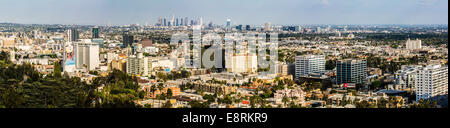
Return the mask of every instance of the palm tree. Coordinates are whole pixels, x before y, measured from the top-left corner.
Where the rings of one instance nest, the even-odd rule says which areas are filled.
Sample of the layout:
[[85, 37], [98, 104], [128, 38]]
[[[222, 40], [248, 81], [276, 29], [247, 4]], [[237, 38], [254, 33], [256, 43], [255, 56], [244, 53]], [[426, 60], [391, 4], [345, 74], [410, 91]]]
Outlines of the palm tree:
[[286, 96], [285, 95], [282, 99], [282, 101], [285, 108], [286, 105], [288, 101], [289, 103], [289, 98]]
[[[156, 86], [154, 85], [152, 85], [150, 90], [152, 93], [152, 97], [153, 97], [156, 90]], [[154, 104], [154, 99], [152, 99], [153, 104], [152, 105]]]

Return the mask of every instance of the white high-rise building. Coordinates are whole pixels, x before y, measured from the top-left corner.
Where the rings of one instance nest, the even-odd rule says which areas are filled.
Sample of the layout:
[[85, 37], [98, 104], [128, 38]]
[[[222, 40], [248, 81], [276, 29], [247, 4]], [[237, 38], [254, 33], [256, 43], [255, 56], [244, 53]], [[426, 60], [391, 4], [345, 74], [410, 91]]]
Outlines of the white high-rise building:
[[415, 83], [416, 101], [418, 101], [421, 99], [428, 99], [436, 96], [448, 94], [448, 68], [447, 66], [435, 65], [429, 65], [425, 67], [420, 67], [417, 72], [416, 78], [415, 79]]
[[149, 57], [144, 57], [142, 53], [138, 53], [136, 57], [136, 55], [132, 55], [127, 58], [126, 70], [128, 74], [144, 76], [148, 76], [151, 75], [152, 66], [152, 62]]
[[265, 25], [264, 31], [272, 31], [270, 22], [266, 22]]
[[226, 67], [228, 71], [228, 72], [239, 73], [252, 73], [257, 72], [258, 66], [257, 56], [255, 55], [233, 55], [235, 56], [227, 57], [226, 61]]
[[295, 57], [295, 75], [297, 78], [302, 76], [319, 75], [323, 75], [321, 74], [325, 73], [325, 56], [323, 55], [306, 55], [302, 56], [299, 56]]
[[81, 40], [81, 42], [77, 42], [75, 48], [75, 52], [76, 68], [79, 69], [86, 68], [89, 70], [93, 70], [98, 67], [99, 67], [100, 62], [99, 57], [99, 44], [97, 43], [93, 43], [88, 39], [83, 39], [85, 40]]
[[411, 50], [417, 50], [422, 48], [422, 41], [418, 39], [414, 40], [412, 40], [408, 39], [406, 43], [406, 49]]

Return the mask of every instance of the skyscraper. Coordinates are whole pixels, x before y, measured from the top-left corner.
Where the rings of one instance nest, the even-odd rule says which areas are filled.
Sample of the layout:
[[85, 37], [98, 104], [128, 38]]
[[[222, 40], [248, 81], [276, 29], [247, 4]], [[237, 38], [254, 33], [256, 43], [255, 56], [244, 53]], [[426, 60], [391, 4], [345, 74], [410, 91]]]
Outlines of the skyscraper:
[[163, 21], [162, 17], [159, 17], [158, 20], [157, 26], [162, 26], [163, 25]]
[[416, 75], [415, 81], [416, 101], [418, 101], [421, 99], [428, 99], [437, 96], [448, 94], [448, 68], [447, 66], [435, 65], [429, 65], [425, 67], [420, 67]]
[[179, 18], [181, 19], [180, 22], [180, 26], [184, 26], [184, 23], [183, 18]]
[[323, 55], [306, 55], [302, 56], [299, 56], [295, 57], [295, 76], [298, 77], [314, 75], [321, 75], [325, 73], [325, 56]]
[[365, 81], [367, 77], [367, 71], [366, 73], [367, 67], [367, 65], [365, 60], [354, 60], [346, 59], [348, 60], [343, 60], [337, 61], [337, 76], [336, 78], [337, 84], [351, 83], [356, 84], [363, 84]]
[[169, 27], [170, 26], [174, 26], [175, 24], [175, 19], [174, 15], [173, 15], [170, 21]]
[[239, 25], [235, 27], [237, 28], [235, 29], [242, 31], [243, 29], [243, 25]]
[[167, 26], [167, 19], [165, 17], [163, 21], [163, 26]]
[[265, 26], [264, 31], [272, 31], [270, 22], [266, 22]]
[[231, 19], [227, 19], [226, 26], [227, 27], [231, 27]]
[[246, 31], [251, 31], [251, 26], [250, 25], [246, 25]]
[[74, 42], [78, 40], [79, 38], [79, 34], [77, 30], [75, 29], [70, 29], [67, 31], [68, 41], [70, 42]]
[[124, 33], [123, 36], [123, 47], [127, 47], [132, 45], [134, 41], [134, 36], [127, 34], [129, 33]]
[[99, 28], [98, 27], [94, 27], [93, 29], [92, 27], [92, 35], [93, 33], [92, 38], [100, 38], [99, 35]]
[[93, 70], [98, 67], [100, 63], [99, 56], [99, 47], [98, 43], [92, 43], [89, 39], [85, 39], [80, 42], [78, 42], [74, 45], [76, 45], [75, 49], [76, 53], [75, 52], [76, 64], [76, 68], [80, 69], [85, 68], [89, 70]]

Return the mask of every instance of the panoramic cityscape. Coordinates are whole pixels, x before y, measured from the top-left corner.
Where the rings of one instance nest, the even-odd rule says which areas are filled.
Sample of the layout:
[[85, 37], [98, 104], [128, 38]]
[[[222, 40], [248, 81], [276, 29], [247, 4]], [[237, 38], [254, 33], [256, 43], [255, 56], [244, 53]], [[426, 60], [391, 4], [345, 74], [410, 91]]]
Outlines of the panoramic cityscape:
[[[222, 1], [181, 0], [155, 1], [133, 1], [95, 0], [91, 3], [84, 0], [58, 2], [53, 0], [32, 1], [28, 0], [5, 0], [12, 6], [0, 8], [0, 108], [265, 108], [444, 108], [448, 108], [448, 0], [386, 0], [374, 1], [356, 0], [352, 1], [328, 0], [313, 0], [247, 1], [243, 3], [249, 7], [241, 7], [238, 0]], [[59, 5], [72, 5], [65, 8]]]

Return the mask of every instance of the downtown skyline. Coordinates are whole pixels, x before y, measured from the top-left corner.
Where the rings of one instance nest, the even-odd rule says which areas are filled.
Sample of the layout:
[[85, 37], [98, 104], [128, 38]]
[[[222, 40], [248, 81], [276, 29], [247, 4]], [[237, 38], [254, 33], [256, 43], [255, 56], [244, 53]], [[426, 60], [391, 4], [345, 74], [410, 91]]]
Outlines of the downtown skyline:
[[239, 1], [235, 0], [223, 1], [186, 0], [178, 1], [155, 1], [133, 0], [122, 1], [110, 0], [100, 0], [88, 1], [84, 0], [68, 1], [44, 0], [39, 1], [23, 0], [7, 0], [2, 2], [8, 5], [0, 9], [0, 22], [31, 24], [65, 24], [98, 25], [155, 24], [159, 17], [167, 16], [198, 18], [203, 18], [205, 24], [212, 22], [216, 24], [222, 25], [226, 24], [226, 19], [230, 18], [234, 25], [239, 24], [243, 24], [262, 25], [267, 22], [274, 24], [448, 24], [448, 0], [396, 0], [392, 1], [384, 0], [375, 1], [359, 0], [316, 0], [310, 1], [303, 0], [257, 1]]

